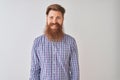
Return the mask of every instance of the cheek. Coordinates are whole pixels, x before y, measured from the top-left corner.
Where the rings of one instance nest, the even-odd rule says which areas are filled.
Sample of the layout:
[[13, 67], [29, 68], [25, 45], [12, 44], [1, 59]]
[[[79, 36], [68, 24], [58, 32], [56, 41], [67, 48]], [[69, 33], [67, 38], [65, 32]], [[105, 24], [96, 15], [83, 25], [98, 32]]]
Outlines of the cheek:
[[61, 26], [63, 23], [63, 21], [58, 21], [58, 22]]
[[63, 19], [61, 19], [57, 20], [58, 23], [61, 24], [63, 23]]
[[51, 22], [52, 21], [47, 21], [48, 26]]
[[50, 24], [52, 21], [47, 18], [46, 22], [48, 23], [46, 24]]

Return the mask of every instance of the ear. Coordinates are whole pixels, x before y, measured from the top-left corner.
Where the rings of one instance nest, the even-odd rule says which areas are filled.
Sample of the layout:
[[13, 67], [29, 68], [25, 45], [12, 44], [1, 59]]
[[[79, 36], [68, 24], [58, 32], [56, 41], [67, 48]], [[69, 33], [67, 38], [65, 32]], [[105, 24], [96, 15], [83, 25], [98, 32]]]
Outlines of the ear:
[[48, 15], [46, 15], [46, 23], [48, 20]]
[[46, 22], [48, 18], [48, 15], [46, 15]]
[[63, 23], [64, 21], [64, 15], [63, 17]]

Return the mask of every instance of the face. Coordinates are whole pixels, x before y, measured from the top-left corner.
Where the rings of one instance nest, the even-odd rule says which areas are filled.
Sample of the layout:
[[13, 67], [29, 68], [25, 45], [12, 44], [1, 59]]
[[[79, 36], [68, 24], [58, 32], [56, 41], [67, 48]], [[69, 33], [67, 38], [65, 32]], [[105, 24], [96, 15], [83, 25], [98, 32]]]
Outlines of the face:
[[[63, 24], [63, 16], [61, 12], [59, 11], [57, 11], [51, 10], [47, 16], [46, 17], [47, 21], [46, 19], [48, 25], [52, 23], [53, 24], [57, 23], [62, 26]], [[50, 28], [54, 30], [56, 30], [58, 28], [57, 25], [51, 25]]]
[[51, 10], [47, 16], [46, 15], [46, 20], [47, 24], [46, 22], [46, 28], [45, 33], [47, 36], [49, 40], [56, 41], [60, 41], [63, 37], [64, 34], [62, 26], [63, 24], [63, 17], [61, 12], [59, 11], [57, 11]]

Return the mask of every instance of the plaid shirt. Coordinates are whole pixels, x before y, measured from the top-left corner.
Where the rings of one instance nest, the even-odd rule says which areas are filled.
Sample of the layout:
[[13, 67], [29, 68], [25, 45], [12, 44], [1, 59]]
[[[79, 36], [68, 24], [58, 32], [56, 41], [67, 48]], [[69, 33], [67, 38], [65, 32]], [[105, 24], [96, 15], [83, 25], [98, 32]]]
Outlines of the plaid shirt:
[[59, 42], [55, 42], [49, 41], [45, 35], [42, 35], [36, 38], [35, 38], [32, 50], [31, 61], [31, 65], [30, 76], [29, 80], [79, 80], [79, 69], [78, 56], [78, 52], [76, 42], [74, 38], [66, 34], [65, 33], [63, 40]]

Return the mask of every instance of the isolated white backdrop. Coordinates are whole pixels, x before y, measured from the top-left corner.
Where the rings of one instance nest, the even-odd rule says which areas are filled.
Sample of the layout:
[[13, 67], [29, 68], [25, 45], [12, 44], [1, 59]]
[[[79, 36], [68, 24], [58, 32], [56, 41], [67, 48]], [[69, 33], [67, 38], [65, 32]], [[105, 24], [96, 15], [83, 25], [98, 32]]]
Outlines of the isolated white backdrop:
[[34, 38], [42, 34], [43, 34], [45, 22], [45, 13], [46, 7], [50, 4], [54, 3], [58, 3], [65, 7], [66, 11], [64, 25], [64, 31], [72, 36], [76, 39], [78, 47], [79, 53], [80, 72], [80, 76], [81, 80], [120, 80], [120, 75], [119, 48], [120, 48], [119, 43], [118, 43], [120, 39], [119, 36], [119, 16], [119, 0], [63, 0], [11, 0], [0, 0], [0, 80], [29, 80], [30, 62], [31, 50]]

